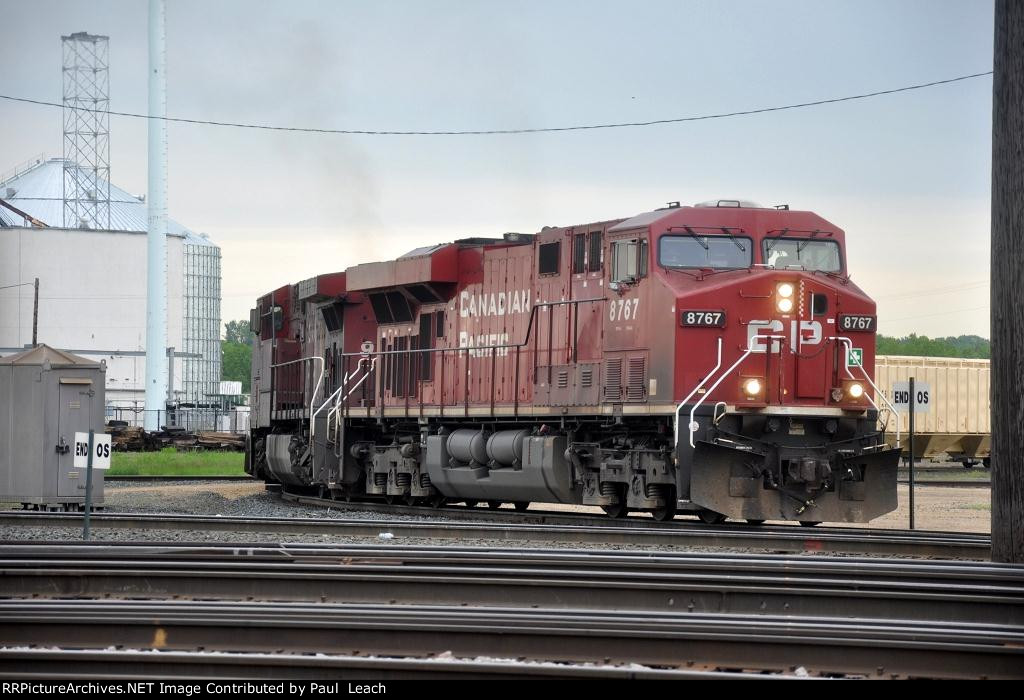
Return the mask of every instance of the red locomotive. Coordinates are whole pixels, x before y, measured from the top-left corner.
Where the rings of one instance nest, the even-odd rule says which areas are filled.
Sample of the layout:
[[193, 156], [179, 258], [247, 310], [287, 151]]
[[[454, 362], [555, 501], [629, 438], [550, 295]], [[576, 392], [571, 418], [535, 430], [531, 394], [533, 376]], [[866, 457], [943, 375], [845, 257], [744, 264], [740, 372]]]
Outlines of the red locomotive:
[[636, 509], [666, 520], [679, 511], [692, 511], [709, 523], [724, 519], [864, 522], [895, 509], [898, 451], [887, 446], [878, 424], [880, 395], [873, 387], [875, 304], [848, 278], [844, 232], [814, 213], [723, 200], [683, 208], [677, 203], [630, 218], [493, 238], [470, 238], [414, 250], [392, 261], [358, 265], [340, 273], [326, 274], [266, 294], [253, 310], [252, 423], [246, 469], [262, 478], [344, 499], [375, 497], [411, 503], [568, 503], [597, 505], [616, 518]]

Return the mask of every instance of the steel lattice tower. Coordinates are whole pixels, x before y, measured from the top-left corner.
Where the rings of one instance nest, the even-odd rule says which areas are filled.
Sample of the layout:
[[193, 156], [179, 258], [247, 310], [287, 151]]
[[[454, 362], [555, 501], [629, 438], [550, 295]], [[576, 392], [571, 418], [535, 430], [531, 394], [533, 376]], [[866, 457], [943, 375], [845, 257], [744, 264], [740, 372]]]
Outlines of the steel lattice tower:
[[63, 58], [63, 201], [64, 227], [110, 229], [109, 80], [109, 37], [78, 32], [68, 36], [62, 36]]

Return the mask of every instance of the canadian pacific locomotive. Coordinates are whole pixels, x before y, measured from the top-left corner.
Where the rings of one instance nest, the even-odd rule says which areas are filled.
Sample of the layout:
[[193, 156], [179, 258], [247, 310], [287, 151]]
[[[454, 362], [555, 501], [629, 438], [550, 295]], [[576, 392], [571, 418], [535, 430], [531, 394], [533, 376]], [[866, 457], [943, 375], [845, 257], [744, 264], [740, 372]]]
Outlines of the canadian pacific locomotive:
[[692, 206], [671, 205], [629, 218], [492, 238], [468, 238], [414, 250], [392, 261], [364, 264], [283, 287], [260, 298], [250, 317], [254, 334], [251, 428], [245, 468], [255, 476], [334, 498], [432, 504], [573, 503], [599, 506], [614, 517], [644, 510], [663, 520], [683, 510], [712, 523], [723, 519], [864, 522], [895, 509], [898, 451], [887, 446], [879, 422], [885, 398], [873, 389], [875, 303], [849, 279], [843, 231], [813, 213], [724, 200]]

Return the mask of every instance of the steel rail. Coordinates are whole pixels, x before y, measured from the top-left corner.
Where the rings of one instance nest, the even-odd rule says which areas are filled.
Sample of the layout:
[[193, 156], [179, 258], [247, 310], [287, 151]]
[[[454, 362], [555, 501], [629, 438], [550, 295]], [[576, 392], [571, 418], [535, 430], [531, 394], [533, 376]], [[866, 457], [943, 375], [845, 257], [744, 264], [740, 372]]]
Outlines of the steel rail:
[[130, 475], [112, 475], [106, 474], [103, 479], [107, 482], [114, 482], [137, 481], [149, 483], [160, 483], [176, 481], [195, 483], [201, 483], [205, 481], [214, 482], [244, 482], [261, 483], [249, 475]]
[[[584, 525], [598, 527], [640, 527], [656, 529], [695, 528], [701, 531], [714, 531], [719, 528], [732, 533], [738, 532], [800, 534], [813, 539], [817, 536], [830, 538], [857, 537], [875, 538], [888, 534], [903, 538], [920, 538], [923, 544], [938, 539], [950, 542], [962, 541], [974, 544], [984, 544], [990, 540], [987, 533], [870, 528], [861, 526], [821, 526], [810, 528], [793, 523], [765, 525], [752, 525], [736, 520], [714, 526], [697, 521], [678, 517], [668, 521], [657, 521], [642, 513], [635, 513], [624, 519], [613, 519], [605, 515], [565, 511], [533, 509], [523, 512], [506, 509], [489, 509], [453, 504], [438, 508], [427, 506], [412, 506], [386, 503], [379, 501], [355, 501], [349, 502], [285, 492], [281, 492], [282, 499], [304, 505], [325, 507], [330, 510], [372, 512], [388, 515], [417, 515], [432, 519], [442, 516], [460, 520], [557, 525]], [[689, 513], [681, 510], [679, 516], [696, 515], [696, 511]]]
[[[662, 523], [638, 518], [635, 523], [568, 515], [540, 516], [543, 522], [468, 522], [380, 519], [250, 518], [169, 514], [106, 513], [94, 515], [91, 522], [94, 529], [182, 530], [261, 533], [277, 535], [363, 537], [375, 538], [386, 532], [397, 538], [480, 540], [511, 542], [536, 542], [646, 546], [715, 547], [798, 552], [830, 552], [988, 559], [990, 555], [990, 539], [987, 535], [917, 531], [891, 531], [866, 529], [820, 528], [811, 529], [791, 526], [759, 527], [737, 525], [709, 526], [689, 521]], [[75, 513], [0, 512], [0, 528], [21, 527], [80, 527], [82, 515]], [[481, 517], [493, 519], [497, 512], [479, 510]]]
[[[991, 481], [987, 480], [959, 480], [915, 479], [915, 489], [919, 490], [923, 487], [938, 488], [970, 488], [991, 489]], [[909, 480], [899, 479], [897, 483], [900, 485], [909, 485]]]
[[637, 615], [634, 611], [536, 610], [434, 606], [170, 602], [0, 601], [0, 631], [8, 644], [89, 648], [123, 647], [206, 651], [319, 653], [411, 656], [431, 652], [459, 657], [498, 656], [560, 663], [630, 663], [674, 667], [699, 664], [723, 668], [786, 669], [796, 660], [810, 672], [940, 678], [1019, 678], [1024, 656], [1024, 628], [1008, 625], [861, 619], [841, 617], [748, 616], [680, 612]]
[[23, 544], [0, 546], [0, 573], [7, 596], [54, 598], [116, 598], [320, 601], [326, 603], [381, 602], [411, 604], [439, 603], [558, 608], [585, 607], [591, 609], [806, 615], [840, 615], [886, 619], [944, 620], [948, 622], [1014, 624], [1024, 629], [1024, 568], [1012, 565], [770, 555], [623, 553], [588, 550], [506, 550], [433, 547], [286, 545], [103, 545]]

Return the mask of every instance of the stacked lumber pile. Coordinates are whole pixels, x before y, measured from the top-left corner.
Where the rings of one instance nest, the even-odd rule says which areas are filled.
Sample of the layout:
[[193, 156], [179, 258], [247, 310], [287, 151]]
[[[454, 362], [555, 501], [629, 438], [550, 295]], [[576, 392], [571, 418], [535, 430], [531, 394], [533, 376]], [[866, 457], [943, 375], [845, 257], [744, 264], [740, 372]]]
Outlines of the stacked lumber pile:
[[148, 434], [140, 427], [117, 424], [113, 422], [106, 427], [106, 432], [112, 436], [112, 448], [116, 451], [142, 451], [156, 449], [152, 444]]
[[204, 449], [244, 451], [245, 447], [245, 436], [238, 434], [222, 432], [206, 431], [198, 433], [197, 440], [197, 446]]
[[159, 449], [166, 447], [173, 447], [179, 450], [188, 450], [195, 449], [197, 445], [197, 440], [196, 435], [181, 427], [167, 426], [162, 426], [160, 430], [150, 435], [157, 444]]
[[148, 432], [140, 427], [133, 427], [122, 421], [111, 421], [106, 427], [106, 432], [112, 436], [113, 449], [117, 451], [152, 451], [170, 447], [180, 450], [221, 450], [244, 451], [246, 439], [245, 435], [225, 432], [207, 431], [196, 433], [189, 432], [185, 428], [164, 426], [157, 432]]

